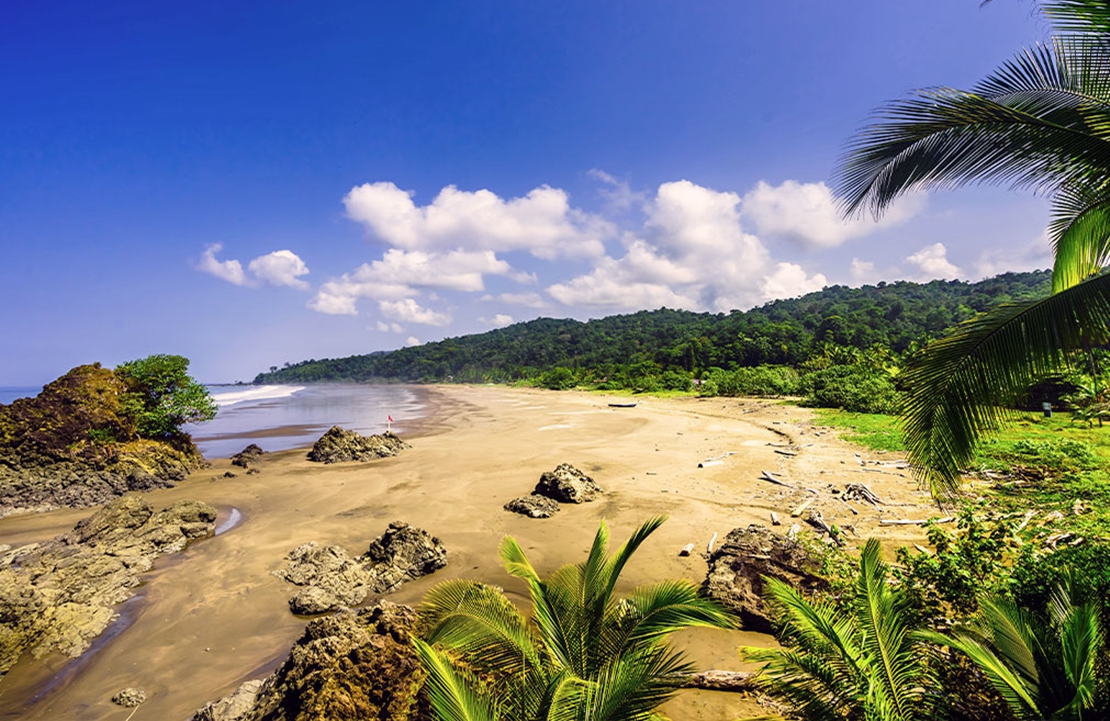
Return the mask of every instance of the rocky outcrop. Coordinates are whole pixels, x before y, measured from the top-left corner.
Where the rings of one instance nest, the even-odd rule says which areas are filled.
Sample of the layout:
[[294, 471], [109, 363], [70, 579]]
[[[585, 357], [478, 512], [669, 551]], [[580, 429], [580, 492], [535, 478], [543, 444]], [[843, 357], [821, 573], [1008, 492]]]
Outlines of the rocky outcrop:
[[241, 451], [230, 458], [232, 465], [238, 466], [247, 469], [256, 466], [261, 457], [266, 453], [258, 444], [251, 443]]
[[543, 473], [533, 492], [552, 499], [561, 503], [581, 503], [591, 501], [602, 491], [591, 478], [570, 464], [564, 463], [558, 466], [552, 471]]
[[314, 542], [301, 545], [286, 555], [287, 564], [273, 574], [303, 588], [289, 600], [291, 610], [296, 614], [313, 615], [358, 605], [371, 593], [383, 594], [395, 591], [405, 582], [434, 572], [447, 564], [446, 550], [437, 538], [420, 529], [403, 522], [392, 522], [383, 535], [374, 540], [365, 554], [354, 559], [340, 546], [320, 546]]
[[182, 550], [192, 540], [213, 535], [217, 509], [197, 501], [182, 501], [157, 512], [144, 500], [133, 495], [119, 498], [76, 525], [72, 531], [46, 543], [29, 545], [0, 554], [0, 675], [6, 672], [26, 650], [38, 656], [55, 650], [76, 657], [117, 617], [114, 607], [132, 596], [142, 573], [150, 569], [158, 556]]
[[338, 426], [334, 426], [313, 445], [308, 455], [308, 460], [325, 463], [332, 463], [354, 461], [368, 461], [380, 458], [394, 456], [410, 446], [390, 431], [380, 435], [363, 436], [354, 431], [346, 430]]
[[554, 515], [560, 507], [558, 502], [545, 496], [534, 493], [529, 495], [515, 498], [504, 505], [504, 509], [513, 512], [533, 518], [548, 518]]
[[114, 372], [94, 364], [77, 367], [46, 386], [37, 397], [19, 399], [8, 405], [0, 405], [0, 517], [19, 510], [42, 511], [65, 507], [86, 507], [100, 504], [129, 492], [171, 486], [204, 462], [189, 438], [182, 434], [167, 440], [139, 439], [133, 415], [127, 403], [128, 388]]
[[146, 693], [143, 689], [131, 687], [127, 687], [119, 691], [112, 697], [111, 701], [116, 704], [125, 707], [132, 708], [140, 705], [146, 701], [147, 697]]
[[739, 616], [745, 629], [767, 633], [772, 632], [771, 622], [765, 613], [762, 598], [765, 577], [776, 578], [804, 592], [828, 588], [828, 582], [818, 574], [819, 562], [805, 547], [760, 525], [753, 524], [745, 528], [736, 528], [729, 533], [722, 544], [710, 556], [707, 577], [701, 588], [703, 594], [719, 602]]
[[263, 680], [247, 682], [228, 697], [209, 704], [194, 714], [192, 721], [315, 721], [322, 718], [331, 721], [429, 721], [432, 717], [419, 692], [425, 675], [411, 641], [418, 619], [412, 608], [383, 601], [357, 611], [346, 611], [310, 622], [284, 662], [273, 674]]

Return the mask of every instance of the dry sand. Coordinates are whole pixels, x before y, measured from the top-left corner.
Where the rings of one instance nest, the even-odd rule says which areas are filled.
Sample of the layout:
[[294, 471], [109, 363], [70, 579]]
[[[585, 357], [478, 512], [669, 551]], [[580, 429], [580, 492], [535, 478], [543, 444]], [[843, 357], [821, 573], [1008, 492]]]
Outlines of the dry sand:
[[[703, 581], [707, 566], [700, 554], [680, 559], [676, 552], [691, 541], [703, 552], [712, 535], [755, 522], [767, 523], [773, 509], [790, 525], [789, 511], [807, 496], [758, 480], [763, 469], [810, 488], [864, 481], [885, 501], [900, 504], [879, 510], [857, 502], [858, 517], [840, 502], [821, 507], [828, 522], [854, 525], [860, 537], [880, 536], [892, 547], [922, 537], [918, 527], [879, 527], [879, 518], [926, 518], [936, 512], [905, 471], [884, 464], [895, 460], [842, 443], [834, 432], [814, 426], [807, 410], [762, 400], [640, 398], [636, 408], [609, 408], [607, 403], [629, 401], [593, 394], [450, 385], [428, 391], [433, 416], [406, 438], [414, 447], [394, 459], [328, 466], [307, 462], [303, 449], [267, 455], [259, 474], [222, 478], [229, 462], [220, 459], [175, 488], [152, 491], [146, 497], [158, 507], [189, 497], [219, 506], [222, 521], [235, 507], [243, 521], [231, 530], [163, 560], [145, 578], [140, 600], [125, 605], [123, 621], [78, 662], [58, 657], [22, 661], [0, 685], [0, 718], [53, 719], [125, 719], [132, 711], [110, 704], [110, 697], [123, 686], [142, 686], [149, 696], [132, 721], [187, 719], [193, 710], [271, 669], [282, 659], [306, 622], [287, 611], [293, 588], [271, 574], [289, 550], [306, 541], [341, 545], [356, 555], [393, 520], [406, 520], [440, 537], [450, 553], [448, 568], [402, 588], [389, 599], [414, 604], [434, 583], [456, 576], [500, 584], [516, 595], [523, 589], [498, 566], [496, 548], [506, 533], [518, 538], [541, 574], [583, 559], [600, 519], [608, 521], [617, 544], [647, 517], [665, 512], [671, 519], [646, 542], [624, 573], [625, 590], [642, 583], [678, 576]], [[593, 477], [606, 492], [598, 502], [565, 507], [553, 519], [531, 519], [501, 510], [507, 500], [529, 492], [542, 472], [569, 461]], [[698, 630], [677, 640], [701, 668], [744, 668], [735, 652], [738, 645], [774, 643], [772, 638], [751, 633]], [[689, 691], [664, 708], [673, 719], [728, 719], [759, 711], [750, 701], [733, 694]], [[0, 542], [16, 545], [51, 538], [91, 513], [86, 509], [0, 519]], [[775, 452], [788, 442], [798, 449], [794, 457]], [[699, 462], [713, 457], [721, 462], [698, 468]]]

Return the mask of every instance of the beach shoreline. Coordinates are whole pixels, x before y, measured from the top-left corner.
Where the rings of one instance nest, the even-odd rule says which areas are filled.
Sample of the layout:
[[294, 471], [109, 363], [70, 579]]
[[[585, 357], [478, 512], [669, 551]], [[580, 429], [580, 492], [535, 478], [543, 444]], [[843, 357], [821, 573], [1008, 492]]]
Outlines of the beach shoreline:
[[[108, 699], [123, 686], [142, 686], [150, 697], [139, 713], [145, 718], [180, 718], [277, 664], [308, 621], [290, 614], [286, 602], [295, 589], [271, 575], [288, 551], [306, 541], [340, 545], [357, 555], [393, 520], [405, 520], [441, 538], [448, 550], [449, 566], [384, 598], [414, 605], [435, 582], [460, 576], [502, 585], [515, 600], [522, 600], [522, 588], [498, 566], [496, 546], [505, 534], [516, 536], [542, 574], [582, 559], [600, 520], [608, 521], [616, 544], [648, 516], [667, 512], [671, 519], [646, 543], [626, 571], [624, 589], [669, 577], [703, 581], [707, 565], [699, 554], [680, 559], [677, 551], [688, 542], [704, 550], [713, 532], [722, 537], [733, 528], [767, 521], [771, 509], [789, 517], [790, 493], [758, 478], [763, 469], [795, 482], [840, 484], [866, 481], [882, 498], [915, 505], [886, 513], [934, 515], [930, 502], [905, 471], [861, 472], [867, 454], [814, 425], [809, 410], [770, 401], [715, 398], [641, 399], [635, 408], [610, 408], [611, 395], [485, 386], [416, 387], [429, 412], [403, 435], [414, 447], [391, 459], [324, 466], [306, 461], [304, 448], [266, 454], [257, 475], [246, 475], [221, 458], [172, 489], [160, 489], [144, 495], [156, 508], [189, 497], [242, 513], [239, 525], [161, 562], [144, 579], [142, 604], [126, 629], [98, 647], [96, 657], [31, 706], [25, 704], [36, 687], [66, 664], [64, 659], [23, 660], [0, 685], [0, 718], [106, 718], [119, 711]], [[565, 507], [552, 519], [531, 519], [501, 510], [505, 501], [530, 492], [540, 474], [566, 461], [592, 476], [606, 492], [595, 502]], [[697, 631], [678, 639], [698, 666], [739, 669], [738, 645], [772, 643], [769, 637], [743, 632]], [[0, 539], [15, 546], [64, 532], [92, 510], [68, 510], [0, 519]], [[666, 709], [674, 719], [723, 718], [753, 711], [736, 695], [686, 691]], [[857, 516], [826, 511], [829, 522], [854, 524], [861, 539], [875, 534], [891, 544], [921, 540], [919, 527], [880, 527], [878, 510], [862, 508]], [[774, 452], [786, 440], [799, 449], [793, 457]]]

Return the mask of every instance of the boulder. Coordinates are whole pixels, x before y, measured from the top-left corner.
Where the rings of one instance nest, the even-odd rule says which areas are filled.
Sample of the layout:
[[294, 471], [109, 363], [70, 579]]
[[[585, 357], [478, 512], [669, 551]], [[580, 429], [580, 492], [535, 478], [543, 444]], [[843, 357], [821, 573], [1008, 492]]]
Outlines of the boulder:
[[362, 558], [367, 563], [366, 568], [371, 577], [370, 586], [372, 591], [380, 594], [393, 592], [405, 582], [430, 574], [447, 565], [447, 552], [439, 539], [420, 529], [399, 520], [391, 523], [383, 535], [373, 541]]
[[111, 700], [115, 704], [126, 707], [135, 707], [140, 705], [147, 700], [147, 696], [144, 690], [132, 687], [128, 687], [123, 689], [114, 695]]
[[544, 472], [532, 493], [545, 496], [561, 503], [579, 503], [591, 501], [601, 490], [592, 479], [570, 464], [564, 463], [558, 466], [552, 471]]
[[251, 443], [241, 451], [230, 458], [232, 465], [238, 466], [244, 468], [249, 468], [257, 462], [266, 452], [256, 444]]
[[313, 446], [308, 455], [309, 460], [318, 462], [331, 463], [354, 461], [367, 461], [397, 455], [401, 450], [411, 447], [394, 434], [388, 431], [382, 435], [363, 436], [354, 431], [346, 430], [338, 426], [332, 426]]
[[529, 495], [515, 498], [504, 505], [504, 509], [533, 518], [549, 518], [559, 511], [559, 503], [552, 499], [545, 496], [534, 493]]
[[425, 675], [411, 639], [417, 624], [417, 613], [411, 608], [383, 601], [357, 611], [349, 610], [311, 621], [280, 667], [264, 680], [247, 682], [230, 696], [209, 704], [194, 714], [192, 721], [355, 721], [428, 721], [432, 718], [427, 704], [419, 694]]
[[0, 554], [0, 677], [28, 650], [38, 655], [56, 651], [76, 657], [117, 617], [115, 606], [133, 596], [142, 573], [150, 569], [158, 556], [182, 550], [190, 541], [214, 534], [216, 508], [194, 501], [182, 501], [156, 512], [145, 499], [126, 495], [110, 503], [66, 533], [49, 542], [25, 546]]
[[771, 622], [765, 612], [762, 597], [765, 577], [776, 578], [804, 592], [827, 589], [829, 583], [818, 574], [820, 562], [803, 546], [757, 523], [744, 528], [736, 528], [727, 535], [723, 542], [710, 556], [707, 577], [701, 588], [702, 593], [720, 603], [738, 615], [745, 629], [766, 633], [772, 632]]

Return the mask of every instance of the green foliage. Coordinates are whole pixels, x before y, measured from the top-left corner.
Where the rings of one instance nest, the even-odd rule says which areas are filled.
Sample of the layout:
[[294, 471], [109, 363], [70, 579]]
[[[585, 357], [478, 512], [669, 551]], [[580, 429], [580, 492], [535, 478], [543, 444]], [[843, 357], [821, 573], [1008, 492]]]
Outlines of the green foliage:
[[787, 366], [777, 366], [761, 365], [761, 366], [741, 368], [729, 371], [718, 368], [711, 369], [706, 375], [698, 389], [699, 396], [730, 396], [753, 397], [793, 395], [798, 389], [798, 374], [794, 369]]
[[533, 608], [529, 621], [498, 588], [460, 579], [438, 584], [425, 598], [419, 609], [426, 630], [416, 645], [429, 675], [429, 697], [440, 721], [488, 721], [544, 718], [601, 721], [647, 721], [658, 706], [675, 693], [691, 666], [667, 644], [667, 637], [678, 629], [700, 626], [728, 628], [734, 625], [729, 615], [715, 603], [699, 597], [695, 586], [687, 581], [667, 581], [636, 589], [627, 599], [613, 594], [620, 575], [633, 553], [664, 520], [658, 517], [642, 525], [614, 555], [608, 555], [608, 529], [603, 521], [585, 562], [564, 566], [546, 580], [540, 578], [517, 542], [507, 536], [500, 549], [506, 571], [527, 583]]
[[571, 369], [564, 367], [556, 367], [542, 374], [538, 380], [540, 386], [552, 390], [568, 390], [576, 386], [576, 381], [575, 375]]
[[217, 407], [206, 389], [187, 374], [189, 359], [174, 355], [153, 355], [146, 358], [127, 362], [116, 367], [115, 373], [127, 387], [127, 392], [121, 400], [127, 415], [133, 418], [138, 434], [146, 438], [168, 438], [180, 434], [180, 425], [210, 420], [216, 416]]
[[802, 404], [807, 406], [842, 409], [849, 412], [868, 413], [895, 413], [899, 404], [899, 395], [889, 374], [881, 370], [877, 370], [861, 365], [836, 365], [805, 375], [801, 383], [805, 393]]

